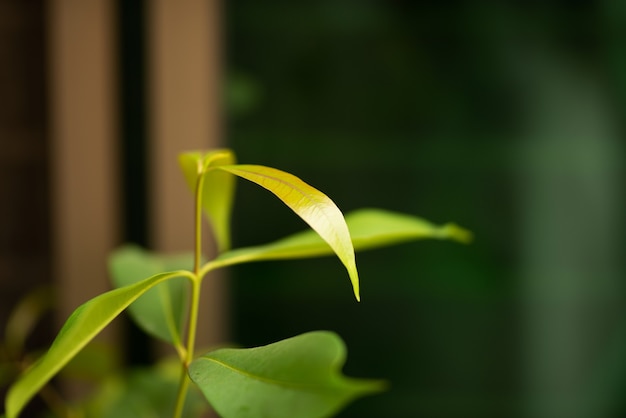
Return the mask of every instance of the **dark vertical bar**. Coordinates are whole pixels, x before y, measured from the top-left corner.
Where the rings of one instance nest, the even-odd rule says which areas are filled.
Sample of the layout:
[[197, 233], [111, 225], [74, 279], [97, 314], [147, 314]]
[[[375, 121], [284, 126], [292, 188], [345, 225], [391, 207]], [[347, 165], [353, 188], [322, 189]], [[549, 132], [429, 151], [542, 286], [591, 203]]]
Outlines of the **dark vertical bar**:
[[148, 224], [147, 197], [146, 119], [145, 98], [145, 69], [144, 4], [143, 0], [118, 0], [119, 26], [120, 75], [119, 79], [121, 91], [120, 98], [121, 124], [122, 156], [124, 211], [124, 232], [122, 236], [128, 241], [147, 246], [147, 228]]
[[[122, 176], [121, 177], [123, 230], [121, 235], [125, 242], [135, 243], [145, 247], [148, 243], [149, 212], [148, 207], [146, 117], [145, 82], [146, 78], [144, 0], [118, 0], [119, 66], [121, 145]], [[133, 324], [129, 323], [126, 329], [126, 351], [127, 361], [131, 364], [145, 364], [151, 361], [149, 338]]]
[[[32, 301], [41, 307], [52, 306], [49, 288], [52, 284], [51, 209], [51, 185], [48, 162], [50, 155], [46, 121], [47, 116], [46, 95], [45, 5], [40, 0], [25, 2], [18, 0], [1, 1], [0, 14], [0, 160], [0, 253], [0, 341], [0, 399], [5, 399], [8, 386], [17, 376], [27, 354], [40, 349], [52, 341], [54, 326], [53, 317], [47, 310], [34, 329], [29, 332], [25, 344], [18, 354], [9, 350], [10, 341], [5, 329], [17, 305], [30, 295]], [[23, 416], [38, 416], [46, 410], [40, 399], [36, 399], [27, 406]]]

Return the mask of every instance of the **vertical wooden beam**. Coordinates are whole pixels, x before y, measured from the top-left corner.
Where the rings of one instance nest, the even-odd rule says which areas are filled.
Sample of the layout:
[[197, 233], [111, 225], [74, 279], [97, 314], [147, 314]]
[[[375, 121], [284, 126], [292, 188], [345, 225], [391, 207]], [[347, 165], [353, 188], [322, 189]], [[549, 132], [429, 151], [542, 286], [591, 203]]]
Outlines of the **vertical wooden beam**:
[[48, 3], [48, 21], [49, 95], [53, 223], [53, 262], [54, 276], [60, 290], [60, 320], [64, 321], [72, 310], [92, 296], [109, 289], [106, 270], [106, 256], [118, 242], [116, 143], [117, 124], [115, 110], [116, 94], [114, 41], [113, 2], [105, 0], [82, 1], [78, 0], [53, 0]]
[[[155, 0], [148, 4], [149, 103], [149, 139], [151, 175], [151, 207], [152, 212], [151, 241], [156, 249], [162, 251], [192, 250], [194, 241], [193, 204], [191, 195], [185, 184], [177, 162], [177, 156], [181, 151], [216, 147], [220, 142], [219, 80], [220, 76], [220, 21], [219, 0], [183, 0], [179, 1]], [[198, 346], [209, 345], [223, 340], [225, 333], [224, 306], [224, 285], [218, 277], [204, 282], [205, 291]]]

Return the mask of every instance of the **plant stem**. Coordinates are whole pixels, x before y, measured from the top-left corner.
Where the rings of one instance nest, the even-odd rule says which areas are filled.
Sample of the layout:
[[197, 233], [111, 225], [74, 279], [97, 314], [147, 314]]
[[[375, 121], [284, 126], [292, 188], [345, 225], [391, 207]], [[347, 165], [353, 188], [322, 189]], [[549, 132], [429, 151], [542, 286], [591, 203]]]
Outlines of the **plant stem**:
[[189, 365], [193, 359], [200, 299], [202, 277], [201, 274], [202, 246], [202, 192], [204, 180], [204, 174], [199, 172], [195, 193], [195, 240], [194, 263], [194, 278], [192, 282], [191, 303], [189, 315], [189, 320], [187, 338], [187, 354], [185, 368]]
[[180, 381], [178, 390], [177, 395], [175, 408], [174, 413], [174, 418], [181, 418], [182, 416], [185, 402], [187, 389], [189, 384], [189, 380], [187, 376], [187, 367], [183, 364], [181, 371]]
[[199, 173], [195, 193], [195, 220], [194, 224], [195, 236], [194, 263], [194, 272], [198, 280], [200, 280], [200, 271], [202, 255], [201, 247], [202, 243], [202, 192], [204, 181], [204, 177], [203, 173]]
[[195, 223], [194, 272], [191, 280], [191, 301], [188, 320], [188, 324], [186, 348], [185, 358], [181, 366], [181, 373], [174, 414], [174, 418], [181, 418], [183, 413], [186, 396], [189, 385], [188, 370], [189, 364], [193, 361], [199, 308], [200, 303], [201, 285], [202, 278], [201, 273], [202, 245], [202, 190], [204, 181], [204, 177], [203, 173], [199, 167], [195, 193]]
[[174, 415], [174, 418], [181, 418], [184, 406], [187, 391], [189, 384], [189, 379], [187, 374], [189, 365], [193, 360], [198, 316], [200, 301], [201, 282], [199, 276], [197, 276], [192, 280], [191, 301], [187, 341], [186, 355], [183, 363], [181, 366], [181, 373]]

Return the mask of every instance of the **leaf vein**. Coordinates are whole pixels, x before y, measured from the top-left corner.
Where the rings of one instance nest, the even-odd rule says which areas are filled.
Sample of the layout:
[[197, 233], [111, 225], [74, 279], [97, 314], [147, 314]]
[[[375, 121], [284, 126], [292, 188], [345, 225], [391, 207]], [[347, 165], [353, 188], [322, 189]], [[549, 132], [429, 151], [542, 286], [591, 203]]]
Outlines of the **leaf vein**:
[[203, 359], [214, 363], [229, 370], [249, 378], [266, 383], [298, 390], [306, 390], [313, 391], [326, 389], [319, 384], [314, 384], [290, 381], [271, 378], [254, 374], [238, 368], [229, 364], [214, 358], [203, 357]]

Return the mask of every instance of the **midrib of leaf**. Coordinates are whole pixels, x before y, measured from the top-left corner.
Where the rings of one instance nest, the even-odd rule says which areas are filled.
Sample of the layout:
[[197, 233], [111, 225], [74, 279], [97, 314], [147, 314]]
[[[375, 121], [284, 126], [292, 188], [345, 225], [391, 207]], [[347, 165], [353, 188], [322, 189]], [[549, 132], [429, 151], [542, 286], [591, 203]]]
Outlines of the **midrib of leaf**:
[[[298, 251], [288, 250], [284, 250], [279, 253], [273, 251], [273, 247], [269, 245], [265, 246], [247, 247], [232, 250], [224, 254], [226, 257], [209, 261], [203, 267], [201, 271], [201, 276], [205, 275], [209, 272], [216, 269], [249, 262], [286, 258], [306, 258], [322, 256], [327, 256], [333, 254], [331, 246], [329, 246], [327, 251], [318, 250], [320, 245], [311, 245], [298, 247]], [[308, 255], [307, 247], [314, 249]], [[324, 240], [319, 242], [327, 244]], [[236, 254], [241, 251], [244, 254]], [[265, 254], [271, 254], [267, 258]]]
[[[315, 206], [306, 209], [311, 212], [315, 211], [320, 211], [327, 225], [332, 225], [332, 217], [328, 215], [327, 207], [324, 205], [325, 201], [332, 201], [327, 197], [325, 195], [316, 197], [315, 195], [308, 193], [302, 189], [294, 185], [290, 185], [285, 181], [273, 176], [266, 175], [265, 177], [273, 180], [278, 182], [283, 185], [283, 187], [287, 189], [287, 194], [289, 194], [294, 190], [300, 193], [299, 194], [310, 201], [315, 202]], [[330, 229], [331, 234], [332, 232], [333, 237], [336, 242], [341, 242], [339, 236], [334, 228]]]
[[[340, 210], [329, 197], [292, 174], [268, 167], [262, 166], [248, 166], [257, 168], [257, 170], [249, 169], [244, 165], [224, 165], [213, 168], [226, 171], [256, 183], [270, 191], [278, 197], [310, 226], [330, 246], [347, 269], [356, 299], [360, 301], [359, 281], [354, 250], [350, 237], [350, 232], [346, 224], [343, 215]], [[296, 184], [266, 173], [265, 171], [274, 171], [282, 174], [288, 178], [293, 178]], [[301, 196], [296, 203], [285, 197], [296, 190]], [[296, 185], [298, 182], [318, 193], [314, 194], [308, 193]], [[276, 181], [281, 187], [275, 189], [268, 184], [270, 180]], [[327, 211], [335, 212], [340, 217], [336, 220]], [[318, 221], [313, 215], [317, 210], [321, 215]], [[311, 204], [301, 203], [308, 200]], [[262, 179], [258, 182], [254, 177]]]
[[[285, 196], [287, 196], [294, 191], [296, 191], [303, 197], [299, 200], [308, 199], [316, 204], [310, 209], [307, 208], [307, 211], [316, 210], [321, 210], [325, 220], [328, 225], [332, 224], [331, 218], [328, 214], [326, 208], [322, 206], [326, 200], [330, 200], [327, 196], [324, 200], [325, 195], [317, 197], [311, 193], [307, 193], [306, 191], [295, 185], [277, 177], [248, 170], [237, 167], [235, 170], [244, 172], [263, 177], [268, 180], [272, 180], [280, 183], [285, 191]], [[333, 228], [332, 232], [335, 238], [338, 237]], [[263, 187], [269, 190], [273, 189], [262, 184]], [[302, 207], [300, 204], [294, 205], [296, 206]], [[221, 169], [226, 167], [217, 167]]]
[[298, 383], [289, 381], [270, 378], [251, 373], [214, 358], [203, 357], [198, 360], [209, 361], [234, 372], [244, 376], [261, 382], [294, 389], [311, 390], [323, 390], [328, 389], [324, 386], [319, 384]]

